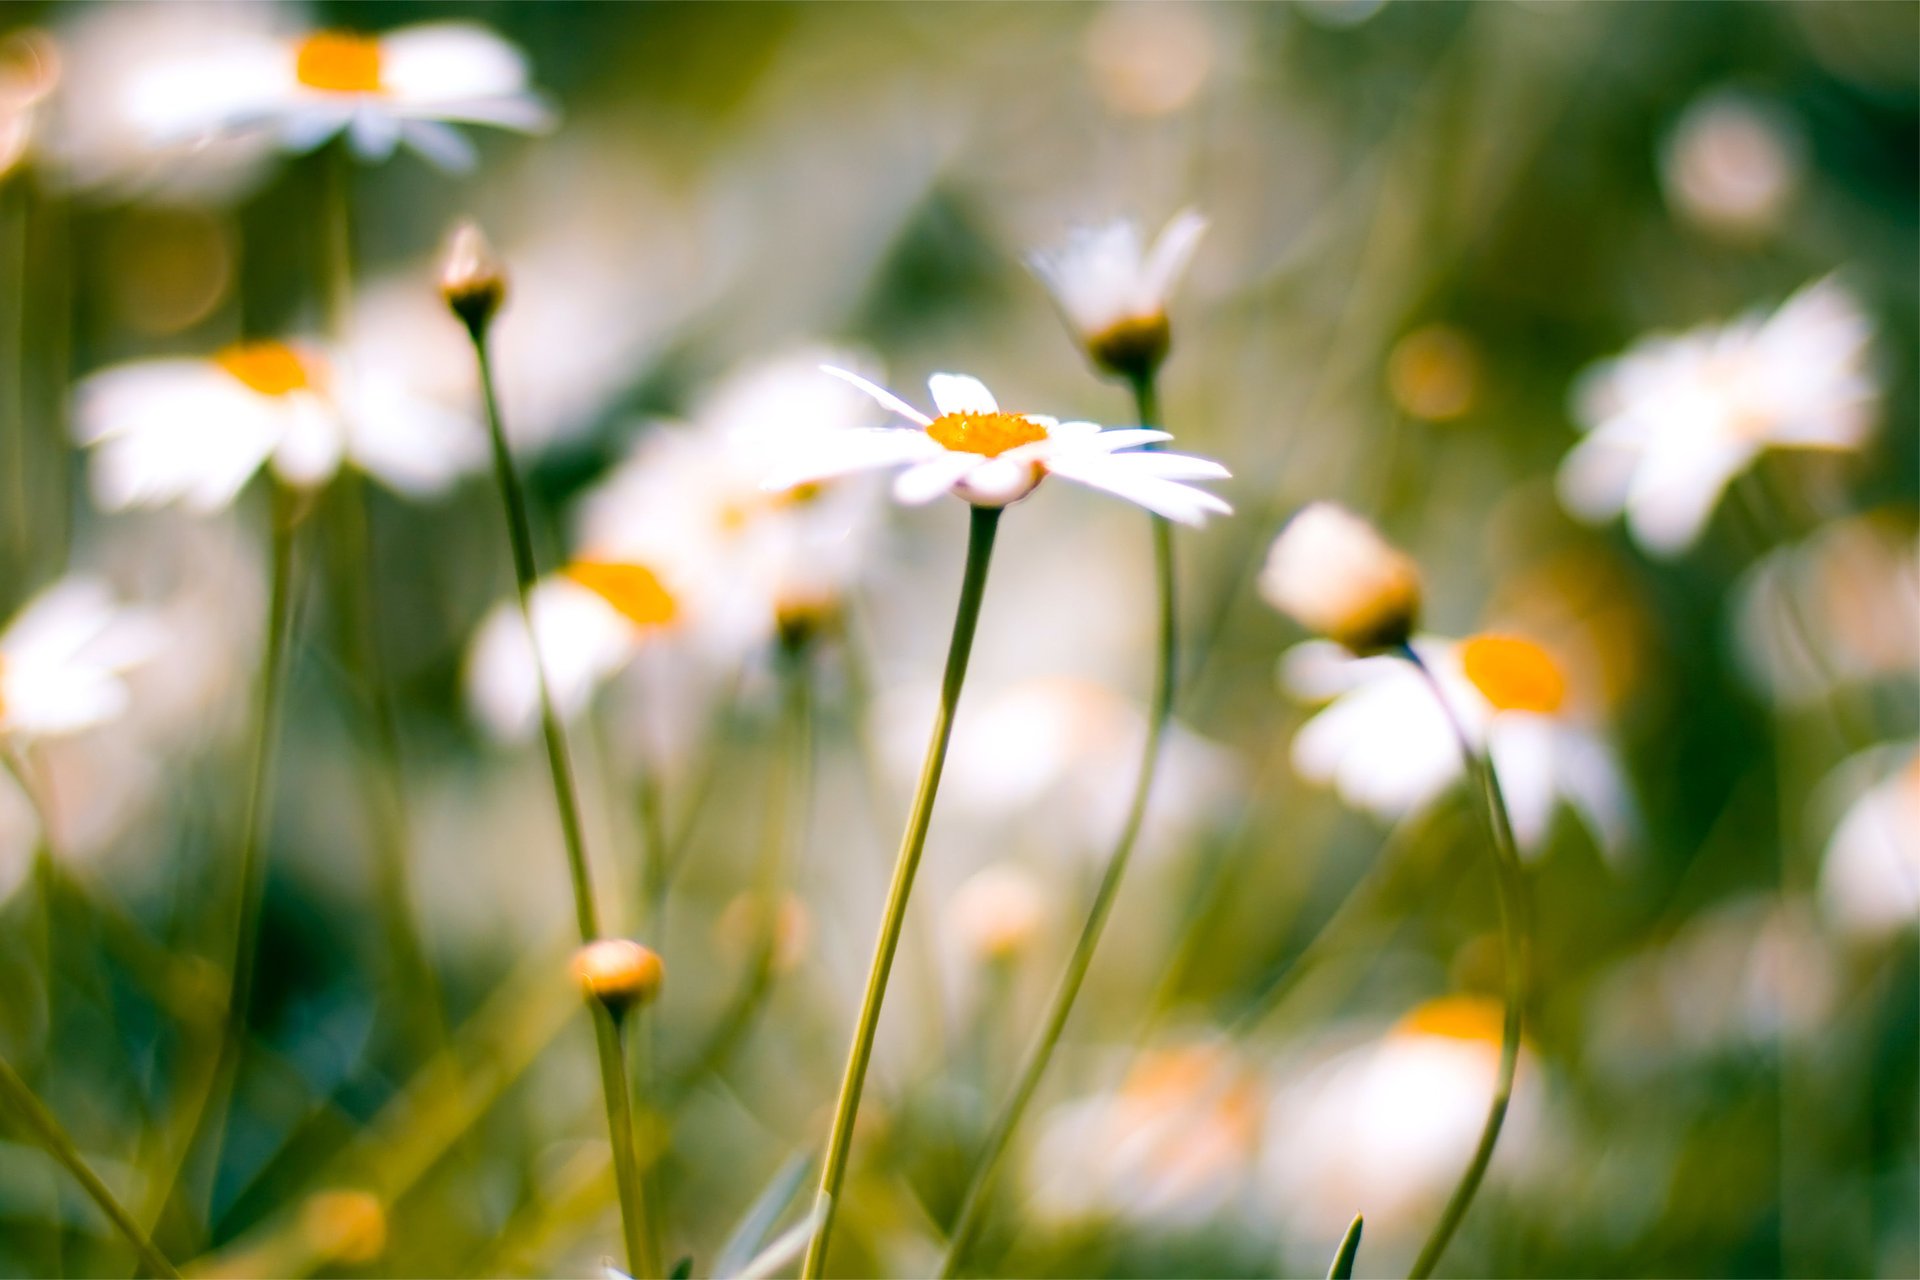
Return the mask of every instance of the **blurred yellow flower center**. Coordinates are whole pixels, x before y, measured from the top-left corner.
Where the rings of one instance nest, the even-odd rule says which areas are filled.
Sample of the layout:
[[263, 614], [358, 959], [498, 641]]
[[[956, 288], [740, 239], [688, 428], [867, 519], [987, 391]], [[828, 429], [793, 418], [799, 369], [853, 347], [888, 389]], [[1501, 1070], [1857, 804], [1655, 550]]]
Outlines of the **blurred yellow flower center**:
[[1496, 709], [1551, 714], [1562, 708], [1567, 692], [1567, 678], [1558, 663], [1540, 645], [1517, 637], [1483, 634], [1464, 641], [1459, 650], [1465, 675]]
[[1486, 998], [1470, 996], [1450, 996], [1428, 1002], [1415, 1009], [1396, 1025], [1395, 1034], [1428, 1036], [1459, 1040], [1498, 1043], [1502, 1040], [1504, 1011], [1499, 1003]]
[[297, 47], [296, 76], [301, 85], [325, 91], [348, 93], [372, 93], [381, 90], [381, 51], [376, 39], [350, 32], [324, 31], [306, 37]]
[[677, 604], [654, 572], [640, 564], [585, 560], [576, 562], [565, 570], [565, 575], [579, 585], [593, 592], [635, 625], [644, 628], [662, 626], [672, 621], [677, 613]]
[[214, 358], [216, 364], [250, 389], [263, 395], [280, 396], [311, 387], [314, 381], [311, 370], [298, 354], [286, 344], [272, 341], [237, 343], [218, 352]]
[[769, 493], [761, 492], [721, 504], [718, 511], [718, 521], [723, 528], [730, 532], [739, 532], [761, 515], [808, 504], [823, 492], [822, 485], [807, 483]]
[[928, 435], [947, 450], [994, 457], [1015, 448], [1045, 440], [1048, 434], [1045, 428], [1022, 415], [999, 413], [957, 413], [942, 415], [925, 428]]

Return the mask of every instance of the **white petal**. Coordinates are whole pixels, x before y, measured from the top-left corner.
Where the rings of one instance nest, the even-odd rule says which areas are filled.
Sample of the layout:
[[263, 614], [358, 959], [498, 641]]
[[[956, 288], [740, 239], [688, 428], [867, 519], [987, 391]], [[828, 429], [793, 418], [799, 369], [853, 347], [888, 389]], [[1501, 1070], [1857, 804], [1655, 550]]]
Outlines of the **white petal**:
[[825, 433], [808, 442], [804, 456], [793, 456], [777, 463], [760, 485], [764, 490], [777, 491], [869, 470], [876, 470], [944, 455], [948, 452], [921, 430], [906, 428], [867, 428]]
[[932, 419], [881, 386], [855, 373], [830, 365], [822, 365], [820, 370], [850, 384], [863, 391], [884, 407], [913, 421], [923, 427], [929, 425]]
[[444, 173], [464, 173], [472, 170], [477, 158], [477, 153], [472, 143], [459, 131], [438, 121], [413, 119], [400, 122], [402, 142]]
[[1156, 240], [1142, 269], [1141, 290], [1145, 305], [1154, 309], [1163, 308], [1168, 297], [1188, 266], [1208, 225], [1206, 218], [1193, 209], [1186, 209], [1175, 215]]
[[929, 389], [935, 404], [941, 414], [957, 414], [966, 413], [991, 414], [1000, 412], [998, 403], [990, 391], [982, 382], [970, 376], [936, 372], [929, 379]]
[[413, 25], [380, 37], [381, 77], [387, 93], [399, 104], [416, 107], [514, 95], [527, 88], [529, 76], [526, 58], [516, 46], [483, 26], [462, 21]]
[[1121, 464], [1129, 455], [1069, 455], [1047, 461], [1048, 470], [1065, 478], [1108, 492], [1175, 521], [1197, 526], [1202, 525], [1209, 514], [1231, 514], [1232, 507], [1216, 496], [1199, 489], [1135, 471]]
[[894, 481], [893, 494], [898, 501], [910, 505], [921, 505], [951, 490], [959, 480], [985, 461], [980, 455], [943, 451], [944, 456], [930, 458], [909, 468]]
[[1172, 439], [1171, 433], [1147, 428], [1127, 428], [1115, 430], [1102, 430], [1084, 442], [1085, 447], [1106, 452], [1113, 452]]
[[371, 104], [363, 104], [354, 113], [348, 127], [348, 139], [351, 149], [358, 158], [370, 162], [382, 162], [390, 158], [397, 148], [401, 135], [401, 124], [397, 117], [383, 107]]

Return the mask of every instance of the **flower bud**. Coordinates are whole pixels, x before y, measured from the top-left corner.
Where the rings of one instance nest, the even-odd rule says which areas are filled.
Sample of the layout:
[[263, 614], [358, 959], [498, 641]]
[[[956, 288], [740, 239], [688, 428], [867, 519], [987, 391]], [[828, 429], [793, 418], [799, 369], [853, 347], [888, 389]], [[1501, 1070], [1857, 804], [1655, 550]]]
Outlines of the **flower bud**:
[[980, 960], [999, 961], [1011, 958], [1029, 945], [1046, 921], [1048, 904], [1045, 888], [1027, 871], [1011, 864], [995, 864], [976, 873], [957, 890], [949, 907], [949, 920], [969, 953]]
[[1308, 628], [1328, 636], [1359, 655], [1378, 652], [1405, 644], [1417, 624], [1422, 597], [1418, 568], [1409, 557], [1386, 542], [1369, 524], [1333, 503], [1310, 504], [1291, 519], [1273, 543], [1258, 583], [1262, 595], [1270, 604]]
[[656, 953], [635, 941], [622, 938], [605, 938], [587, 944], [576, 951], [570, 965], [573, 977], [588, 997], [598, 1001], [617, 1017], [635, 1005], [648, 1002], [656, 995], [664, 975], [663, 963]]
[[443, 260], [440, 277], [440, 290], [451, 310], [477, 335], [484, 331], [504, 300], [506, 287], [504, 271], [478, 225], [468, 220], [455, 229]]

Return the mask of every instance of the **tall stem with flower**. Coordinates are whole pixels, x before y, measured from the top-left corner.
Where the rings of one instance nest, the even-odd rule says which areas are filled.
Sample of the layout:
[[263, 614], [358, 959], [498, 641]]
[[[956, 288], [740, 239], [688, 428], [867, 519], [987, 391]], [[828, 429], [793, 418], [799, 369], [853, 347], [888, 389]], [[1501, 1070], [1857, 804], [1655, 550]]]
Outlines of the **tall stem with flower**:
[[[585, 841], [580, 799], [563, 727], [556, 710], [538, 648], [531, 602], [538, 575], [526, 498], [510, 455], [497, 392], [488, 337], [493, 317], [504, 299], [505, 280], [476, 228], [468, 226], [457, 232], [442, 284], [449, 306], [466, 328], [474, 349], [495, 471], [511, 544], [521, 618], [532, 640], [542, 728], [567, 859], [578, 931], [585, 947], [602, 941]], [[659, 1273], [658, 1242], [649, 1225], [641, 1172], [633, 1155], [633, 1120], [623, 1039], [619, 1022], [603, 1000], [593, 1003], [593, 1019], [609, 1130], [616, 1154], [615, 1171], [629, 1267], [636, 1276], [649, 1277]]]
[[881, 926], [832, 1123], [816, 1208], [820, 1221], [807, 1250], [802, 1275], [811, 1280], [823, 1273], [830, 1237], [880, 1013], [911, 890], [924, 847], [949, 744], [955, 712], [967, 670], [1002, 508], [976, 505], [971, 507], [968, 550], [933, 727], [890, 885]]

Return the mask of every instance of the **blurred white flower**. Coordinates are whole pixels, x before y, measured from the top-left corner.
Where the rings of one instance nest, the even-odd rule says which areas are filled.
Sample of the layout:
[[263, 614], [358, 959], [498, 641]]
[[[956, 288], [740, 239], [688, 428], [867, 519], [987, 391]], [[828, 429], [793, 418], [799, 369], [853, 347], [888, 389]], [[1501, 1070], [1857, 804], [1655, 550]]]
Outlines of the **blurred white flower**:
[[1309, 629], [1327, 636], [1357, 654], [1392, 648], [1405, 642], [1417, 623], [1421, 604], [1421, 579], [1413, 560], [1386, 542], [1370, 525], [1335, 504], [1315, 501], [1292, 517], [1273, 542], [1257, 583], [1266, 602]]
[[1034, 1214], [1058, 1222], [1113, 1216], [1173, 1227], [1194, 1227], [1228, 1208], [1247, 1193], [1259, 1153], [1264, 1115], [1263, 1090], [1251, 1067], [1222, 1045], [1195, 1044], [1145, 1051], [1116, 1090], [1060, 1104], [1041, 1118], [1026, 1174]]
[[1920, 663], [1920, 549], [1911, 512], [1880, 511], [1828, 523], [1800, 544], [1770, 552], [1746, 574], [1736, 589], [1735, 643], [1743, 668], [1758, 688], [1788, 702], [1806, 702], [1838, 687], [1879, 679], [1907, 679]]
[[1851, 450], [1863, 444], [1874, 425], [1882, 387], [1869, 362], [1873, 326], [1850, 293], [1829, 278], [1806, 286], [1770, 315], [1755, 314], [1723, 326], [1709, 326], [1676, 336], [1654, 336], [1586, 372], [1576, 388], [1574, 413], [1586, 435], [1563, 460], [1557, 482], [1568, 511], [1596, 523], [1623, 512], [1634, 539], [1655, 555], [1677, 554], [1697, 540], [1726, 486], [1768, 448]]
[[981, 869], [962, 883], [947, 902], [946, 919], [966, 955], [977, 961], [1004, 961], [1025, 950], [1044, 926], [1052, 909], [1051, 897], [1045, 885], [1031, 872], [1013, 862], [998, 862]]
[[1071, 329], [1098, 365], [1122, 376], [1150, 373], [1165, 356], [1171, 335], [1166, 310], [1170, 295], [1189, 264], [1207, 225], [1205, 218], [1190, 208], [1175, 215], [1149, 249], [1144, 246], [1138, 224], [1124, 219], [1074, 231], [1060, 248], [1030, 253], [1027, 263], [1048, 289]]
[[1092, 422], [1062, 422], [1049, 417], [1002, 412], [988, 388], [965, 375], [934, 374], [928, 383], [940, 416], [933, 419], [869, 380], [835, 367], [825, 371], [863, 390], [883, 406], [917, 424], [915, 428], [848, 429], [820, 437], [804, 457], [773, 460], [766, 487], [780, 489], [868, 471], [907, 466], [892, 486], [896, 500], [919, 505], [948, 492], [978, 506], [1001, 507], [1026, 497], [1051, 473], [1129, 500], [1171, 520], [1199, 526], [1211, 514], [1230, 514], [1231, 508], [1221, 499], [1182, 481], [1228, 478], [1229, 472], [1217, 463], [1186, 455], [1138, 451], [1138, 446], [1172, 438], [1167, 432], [1139, 429], [1107, 430]]
[[1716, 91], [1694, 102], [1681, 117], [1663, 149], [1661, 171], [1667, 199], [1677, 212], [1712, 231], [1740, 235], [1762, 234], [1775, 228], [1804, 176], [1805, 144], [1791, 118], [1782, 109], [1741, 93]]
[[799, 352], [756, 363], [726, 378], [694, 408], [690, 425], [652, 424], [622, 465], [583, 499], [577, 541], [615, 559], [627, 548], [657, 539], [663, 530], [709, 563], [709, 577], [727, 592], [743, 626], [770, 637], [779, 626], [799, 626], [836, 608], [861, 566], [879, 495], [869, 486], [798, 487], [771, 492], [761, 484], [770, 458], [803, 457], [827, 435], [878, 417], [871, 401], [843, 383], [819, 377], [816, 352]]
[[0, 40], [0, 176], [2, 180], [27, 158], [43, 120], [47, 101], [59, 83], [61, 68], [58, 48], [47, 34], [31, 29], [12, 33]]
[[390, 368], [353, 350], [334, 357], [318, 347], [257, 340], [231, 346], [207, 358], [172, 358], [133, 362], [94, 373], [76, 387], [75, 439], [93, 450], [92, 476], [95, 498], [108, 509], [179, 502], [203, 513], [227, 506], [261, 466], [270, 463], [281, 480], [300, 487], [323, 485], [348, 461], [407, 496], [425, 496], [442, 490], [482, 457], [481, 436], [470, 418], [414, 394]]
[[[1559, 661], [1542, 646], [1517, 636], [1482, 634], [1458, 642], [1422, 636], [1414, 646], [1438, 679], [1470, 739], [1488, 750], [1505, 796], [1519, 847], [1529, 857], [1542, 853], [1556, 809], [1564, 803], [1580, 817], [1610, 860], [1623, 856], [1637, 823], [1636, 810], [1613, 749], [1583, 716]], [[1307, 781], [1332, 786], [1346, 802], [1390, 821], [1425, 808], [1466, 773], [1457, 737], [1425, 680], [1410, 663], [1393, 656], [1355, 658], [1330, 642], [1309, 642], [1292, 648], [1281, 660], [1281, 684], [1301, 699], [1332, 701], [1301, 728], [1292, 746], [1293, 767]]]
[[[1365, 1210], [1366, 1238], [1377, 1252], [1386, 1242], [1418, 1237], [1467, 1164], [1484, 1121], [1498, 1074], [1503, 1014], [1498, 1001], [1453, 995], [1417, 1007], [1382, 1037], [1354, 1047], [1312, 1053], [1278, 1081], [1269, 1110], [1262, 1171], [1262, 1202], [1276, 1208], [1291, 1235], [1310, 1243], [1324, 1257], [1356, 1211]], [[1498, 1181], [1526, 1159], [1537, 1129], [1541, 1100], [1535, 1066], [1523, 1047], [1511, 1108], [1489, 1176]]]
[[76, 733], [122, 715], [130, 700], [124, 674], [154, 655], [163, 642], [162, 632], [151, 616], [121, 606], [102, 583], [88, 578], [66, 578], [33, 597], [0, 635], [0, 734], [16, 743]]
[[452, 124], [480, 124], [534, 133], [550, 126], [552, 110], [530, 86], [526, 58], [516, 46], [483, 27], [462, 21], [414, 25], [376, 36], [349, 31], [316, 31], [292, 40], [254, 41], [151, 68], [131, 89], [133, 109], [161, 145], [258, 132], [270, 134], [284, 150], [307, 153], [344, 132], [351, 150], [362, 160], [383, 161], [403, 144], [444, 170], [466, 170], [476, 158], [473, 146]]
[[1833, 922], [1848, 932], [1872, 938], [1894, 932], [1920, 921], [1920, 744], [1899, 744], [1869, 749], [1842, 763], [1822, 787], [1828, 807], [1841, 810], [1825, 849], [1819, 884], [1820, 905]]

